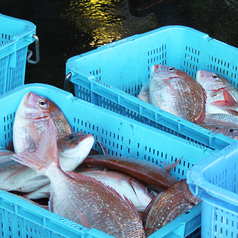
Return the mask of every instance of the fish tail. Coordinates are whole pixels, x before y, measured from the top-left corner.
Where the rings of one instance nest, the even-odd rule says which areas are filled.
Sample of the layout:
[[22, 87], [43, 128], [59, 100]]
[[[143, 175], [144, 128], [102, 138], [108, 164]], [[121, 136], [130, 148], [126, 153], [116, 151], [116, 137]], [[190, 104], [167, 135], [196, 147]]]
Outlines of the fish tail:
[[57, 144], [56, 135], [56, 131], [55, 126], [53, 121], [49, 116], [47, 128], [42, 135], [39, 145], [35, 152], [22, 152], [18, 154], [13, 154], [12, 159], [37, 171], [39, 171], [43, 169], [48, 167], [50, 164], [55, 163], [58, 167], [59, 165], [59, 158]]

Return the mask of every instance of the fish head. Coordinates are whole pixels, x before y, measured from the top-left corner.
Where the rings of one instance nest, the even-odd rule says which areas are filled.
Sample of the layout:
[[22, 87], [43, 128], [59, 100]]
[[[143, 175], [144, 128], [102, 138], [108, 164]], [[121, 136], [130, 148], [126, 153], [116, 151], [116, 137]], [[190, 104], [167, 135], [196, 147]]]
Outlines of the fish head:
[[198, 83], [202, 86], [205, 91], [218, 91], [225, 88], [227, 85], [227, 83], [225, 79], [221, 76], [213, 72], [208, 71], [204, 70], [199, 70], [196, 75], [196, 79]]
[[159, 64], [155, 65], [153, 65], [151, 69], [151, 73], [152, 77], [159, 78], [165, 80], [170, 80], [170, 79], [183, 77], [186, 73], [181, 70], [175, 68], [171, 66], [167, 66]]
[[25, 94], [20, 103], [18, 108], [17, 113], [19, 113], [23, 116], [24, 116], [35, 119], [36, 118], [40, 118], [50, 116], [58, 113], [61, 111], [57, 105], [53, 102], [52, 101], [33, 92], [27, 92], [29, 93]]
[[82, 161], [86, 158], [90, 151], [93, 145], [95, 140], [93, 135], [82, 133], [84, 132], [77, 132], [66, 136], [57, 140], [57, 144], [60, 158], [60, 164], [62, 169], [66, 171], [71, 171], [73, 170], [82, 163]]
[[216, 134], [219, 133], [223, 134], [223, 135], [227, 136], [236, 140], [238, 139], [238, 128], [233, 126], [232, 124], [230, 125], [224, 125], [226, 124], [218, 125], [212, 124], [208, 125], [204, 124], [206, 125], [200, 125], [203, 127], [210, 131], [211, 131]]

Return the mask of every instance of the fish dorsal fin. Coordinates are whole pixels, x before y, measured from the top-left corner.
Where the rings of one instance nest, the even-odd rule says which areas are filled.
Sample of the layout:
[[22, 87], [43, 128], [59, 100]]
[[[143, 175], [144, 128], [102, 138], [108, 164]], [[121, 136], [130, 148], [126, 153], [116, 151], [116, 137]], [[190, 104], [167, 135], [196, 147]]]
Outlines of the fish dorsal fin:
[[169, 172], [175, 167], [176, 167], [179, 162], [181, 161], [184, 156], [184, 154], [178, 161], [170, 165], [169, 164], [168, 162], [167, 166], [165, 163], [164, 166], [165, 170]]

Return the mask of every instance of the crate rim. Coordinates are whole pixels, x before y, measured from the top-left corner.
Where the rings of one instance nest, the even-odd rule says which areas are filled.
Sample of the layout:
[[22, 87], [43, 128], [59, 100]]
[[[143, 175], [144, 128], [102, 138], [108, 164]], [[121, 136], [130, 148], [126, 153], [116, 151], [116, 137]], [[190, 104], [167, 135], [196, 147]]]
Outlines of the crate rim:
[[3, 20], [8, 20], [12, 22], [12, 24], [24, 24], [24, 25], [26, 29], [25, 29], [18, 33], [12, 36], [12, 39], [5, 43], [0, 45], [0, 56], [1, 58], [5, 57], [14, 53], [18, 50], [22, 48], [23, 46], [27, 46], [34, 42], [35, 40], [35, 38], [33, 38], [33, 35], [36, 34], [36, 25], [33, 23], [27, 20], [21, 19], [14, 17], [5, 15], [0, 13], [0, 21]]
[[[27, 30], [30, 31], [34, 31], [36, 29], [36, 25], [30, 21], [29, 20], [21, 19], [16, 17], [10, 16], [0, 13], [0, 18], [7, 19], [17, 22], [19, 22], [23, 23], [27, 25]], [[28, 35], [26, 34], [21, 35], [23, 34], [21, 33], [20, 33], [16, 35], [17, 38], [21, 37], [25, 35]]]
[[103, 45], [89, 51], [85, 52], [81, 54], [75, 55], [67, 59], [66, 63], [69, 68], [73, 71], [75, 68], [74, 69], [74, 64], [75, 60], [82, 58], [92, 53], [92, 52], [97, 53], [97, 51], [110, 49], [110, 48], [118, 46], [121, 43], [125, 44], [126, 43], [137, 40], [145, 36], [160, 32], [174, 30], [184, 30], [196, 33], [196, 34], [200, 35], [205, 39], [209, 40], [210, 41], [215, 41], [228, 47], [232, 47], [230, 48], [235, 49], [238, 51], [238, 49], [235, 47], [212, 37], [208, 34], [204, 32], [191, 27], [177, 24], [173, 24], [175, 25], [169, 25], [160, 27], [149, 31], [144, 33], [136, 34], [116, 41]]

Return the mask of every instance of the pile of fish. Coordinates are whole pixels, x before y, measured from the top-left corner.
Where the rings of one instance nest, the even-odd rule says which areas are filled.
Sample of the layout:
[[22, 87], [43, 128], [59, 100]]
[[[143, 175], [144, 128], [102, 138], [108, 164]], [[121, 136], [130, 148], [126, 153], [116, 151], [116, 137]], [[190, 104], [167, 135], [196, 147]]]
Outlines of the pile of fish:
[[43, 207], [57, 214], [89, 228], [95, 228], [115, 237], [144, 237], [148, 236], [199, 202], [190, 192], [186, 180], [178, 181], [168, 172], [179, 163], [182, 158], [175, 163], [168, 166], [164, 169], [149, 162], [128, 158], [106, 155], [93, 154], [92, 147], [95, 141], [92, 135], [79, 132], [74, 133], [61, 109], [53, 101], [29, 91], [22, 99], [17, 109], [13, 129], [13, 141], [6, 150], [0, 151], [0, 189], [16, 193], [20, 192], [24, 199], [38, 201], [37, 199], [48, 198], [48, 206]]
[[199, 70], [196, 75], [196, 80], [184, 71], [175, 68], [158, 64], [151, 67], [150, 81], [144, 84], [138, 96], [138, 98], [155, 106], [182, 118], [197, 124], [215, 133], [221, 133], [234, 139], [238, 139], [238, 91], [228, 80], [213, 72], [203, 70]]

